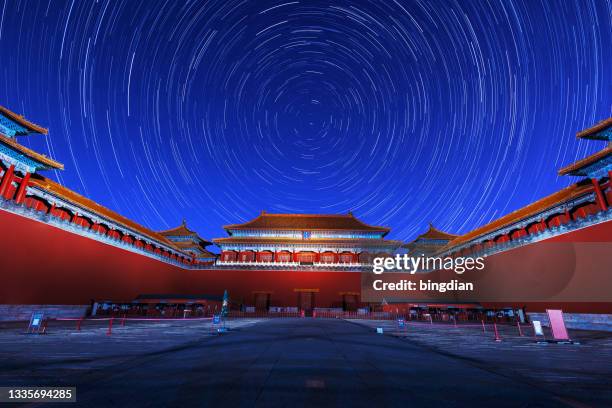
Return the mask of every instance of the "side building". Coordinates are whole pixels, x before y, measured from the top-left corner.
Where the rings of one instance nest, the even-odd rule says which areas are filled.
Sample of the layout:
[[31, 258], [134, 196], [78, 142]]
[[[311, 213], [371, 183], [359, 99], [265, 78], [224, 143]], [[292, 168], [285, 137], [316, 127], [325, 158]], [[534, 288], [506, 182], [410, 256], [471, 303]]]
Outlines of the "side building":
[[612, 207], [612, 117], [576, 134], [578, 138], [608, 143], [602, 150], [559, 170], [559, 175], [578, 176], [582, 179], [561, 190], [462, 235], [441, 234], [444, 239], [438, 241], [439, 232], [432, 229], [405, 246], [416, 254], [430, 254], [441, 257], [485, 257], [487, 273], [458, 275], [434, 273], [447, 279], [473, 279], [482, 291], [477, 298], [464, 295], [455, 298], [456, 302], [477, 302], [485, 308], [524, 308], [529, 312], [543, 312], [548, 308], [560, 308], [570, 313], [568, 319], [581, 319], [580, 314], [599, 313], [597, 320], [612, 325]]
[[50, 306], [57, 313], [74, 313], [74, 307], [84, 308], [94, 300], [103, 299], [130, 301], [145, 293], [182, 293], [201, 294], [204, 287], [190, 285], [185, 282], [185, 271], [195, 270], [212, 264], [216, 257], [204, 248], [211, 243], [189, 233], [190, 241], [169, 232], [158, 233], [87, 198], [44, 176], [41, 172], [52, 170], [63, 170], [64, 165], [19, 143], [21, 138], [46, 136], [49, 131], [0, 105], [0, 230], [9, 231], [0, 247], [0, 320], [26, 316], [29, 309]]
[[193, 264], [204, 265], [213, 265], [218, 256], [207, 249], [212, 243], [201, 238], [196, 232], [189, 229], [185, 220], [184, 219], [180, 226], [167, 230], [159, 231], [158, 233], [173, 243], [178, 248], [190, 254], [193, 258]]

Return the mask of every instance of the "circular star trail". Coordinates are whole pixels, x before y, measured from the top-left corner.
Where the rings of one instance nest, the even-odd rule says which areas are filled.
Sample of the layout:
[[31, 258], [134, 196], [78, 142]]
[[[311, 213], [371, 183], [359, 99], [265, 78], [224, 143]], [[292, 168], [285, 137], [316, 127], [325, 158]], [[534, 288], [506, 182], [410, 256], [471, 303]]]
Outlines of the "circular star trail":
[[574, 133], [612, 114], [612, 6], [610, 1], [352, 1], [64, 1], [5, 1], [0, 3], [1, 103], [51, 130], [47, 138], [31, 136], [21, 141], [65, 163], [66, 170], [48, 176], [99, 202], [156, 230], [176, 225], [184, 218], [205, 237], [222, 236], [221, 225], [250, 219], [263, 210], [274, 212], [354, 213], [369, 223], [391, 226], [394, 239], [410, 239], [431, 223], [453, 233], [465, 232], [567, 185], [572, 179], [556, 177], [558, 168], [604, 146], [575, 140]]

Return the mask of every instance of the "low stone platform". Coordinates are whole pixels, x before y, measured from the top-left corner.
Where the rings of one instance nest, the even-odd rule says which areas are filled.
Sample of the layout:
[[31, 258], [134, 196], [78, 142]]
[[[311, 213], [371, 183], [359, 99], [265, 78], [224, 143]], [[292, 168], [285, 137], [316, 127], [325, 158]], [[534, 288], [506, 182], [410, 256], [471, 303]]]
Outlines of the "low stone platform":
[[60, 318], [84, 317], [89, 306], [87, 305], [14, 305], [0, 304], [0, 321], [29, 321], [33, 312], [43, 312], [46, 318], [56, 319]]
[[[612, 315], [608, 314], [593, 314], [571, 313], [565, 313], [563, 314], [566, 327], [569, 329], [592, 330], [599, 331], [607, 331], [612, 332]], [[531, 321], [536, 320], [540, 320], [544, 326], [549, 326], [549, 321], [547, 313], [527, 313]]]

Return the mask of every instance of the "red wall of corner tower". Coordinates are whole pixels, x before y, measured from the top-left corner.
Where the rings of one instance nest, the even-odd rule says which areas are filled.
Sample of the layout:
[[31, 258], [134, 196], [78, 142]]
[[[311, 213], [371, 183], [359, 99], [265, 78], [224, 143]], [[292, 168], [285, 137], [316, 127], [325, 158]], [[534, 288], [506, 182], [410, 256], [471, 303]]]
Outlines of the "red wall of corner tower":
[[360, 292], [360, 273], [232, 270], [188, 270], [68, 232], [48, 225], [0, 210], [0, 229], [3, 233], [0, 243], [0, 304], [88, 304], [92, 299], [103, 300], [131, 301], [140, 294], [194, 294], [221, 295], [226, 288], [233, 300], [254, 304], [255, 291], [271, 292], [271, 304], [281, 306], [297, 306], [298, 293], [294, 289], [316, 289], [315, 306], [322, 307], [340, 306], [342, 299], [341, 292]]

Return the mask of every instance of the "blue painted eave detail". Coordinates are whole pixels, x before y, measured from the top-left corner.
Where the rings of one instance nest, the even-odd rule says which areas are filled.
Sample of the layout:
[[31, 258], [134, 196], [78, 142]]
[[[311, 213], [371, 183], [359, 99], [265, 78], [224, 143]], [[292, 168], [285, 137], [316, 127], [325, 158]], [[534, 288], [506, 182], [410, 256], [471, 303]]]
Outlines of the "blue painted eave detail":
[[35, 168], [36, 170], [51, 169], [44, 164], [29, 157], [15, 150], [9, 146], [3, 143], [0, 143], [0, 153], [4, 154], [14, 160], [14, 164], [20, 163], [27, 167], [31, 168]]
[[26, 135], [32, 132], [2, 114], [0, 114], [0, 132], [8, 136], [13, 137], [22, 135]]
[[590, 139], [594, 139], [608, 141], [612, 141], [612, 127], [609, 127], [604, 129], [589, 136]]
[[575, 171], [570, 173], [571, 175], [588, 177], [597, 179], [608, 176], [608, 171], [612, 170], [612, 154], [608, 154], [608, 155], [604, 157], [596, 162]]

